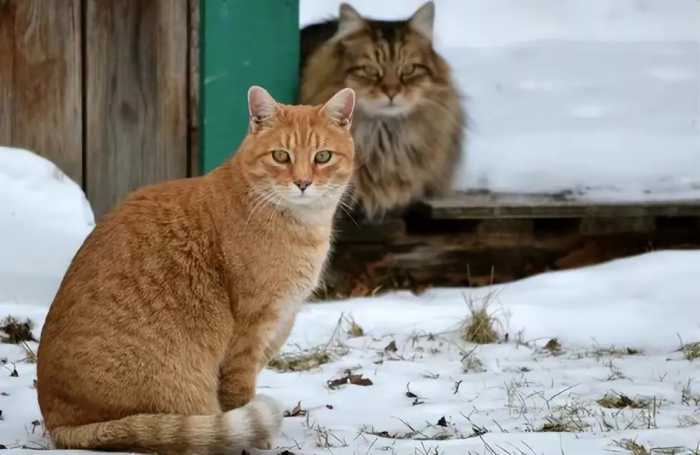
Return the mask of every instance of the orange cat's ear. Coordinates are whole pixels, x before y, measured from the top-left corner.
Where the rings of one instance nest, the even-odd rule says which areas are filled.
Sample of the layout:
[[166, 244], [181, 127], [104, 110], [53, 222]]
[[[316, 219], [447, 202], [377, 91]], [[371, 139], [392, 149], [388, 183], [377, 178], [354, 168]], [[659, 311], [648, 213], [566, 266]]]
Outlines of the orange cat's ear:
[[435, 10], [434, 3], [430, 1], [420, 7], [409, 20], [409, 24], [411, 28], [422, 35], [426, 38], [432, 41]]
[[353, 7], [346, 3], [341, 3], [339, 10], [338, 29], [334, 39], [340, 39], [365, 27], [366, 24], [364, 19]]
[[344, 128], [349, 129], [351, 125], [352, 116], [355, 104], [355, 92], [349, 88], [344, 88], [337, 93], [322, 107], [321, 111], [331, 119], [335, 123]]
[[248, 102], [250, 131], [255, 132], [262, 128], [273, 117], [277, 110], [278, 106], [276, 102], [268, 92], [264, 88], [257, 86], [251, 86], [248, 91]]

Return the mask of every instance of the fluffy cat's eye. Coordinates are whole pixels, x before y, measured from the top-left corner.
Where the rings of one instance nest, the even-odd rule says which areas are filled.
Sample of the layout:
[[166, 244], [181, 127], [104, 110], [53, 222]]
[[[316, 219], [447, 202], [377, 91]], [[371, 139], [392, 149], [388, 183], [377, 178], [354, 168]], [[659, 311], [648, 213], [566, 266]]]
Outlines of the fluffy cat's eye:
[[402, 67], [401, 74], [401, 78], [410, 78], [422, 76], [426, 75], [429, 72], [426, 66], [419, 64], [408, 64]]
[[381, 77], [379, 71], [375, 68], [366, 64], [365, 66], [360, 66], [352, 68], [350, 72], [355, 76], [371, 80], [377, 80]]
[[378, 70], [373, 67], [369, 66], [364, 66], [364, 70], [368, 77], [375, 79], [379, 78], [380, 75]]
[[290, 160], [290, 156], [288, 152], [284, 150], [273, 150], [272, 153], [273, 160], [281, 164], [288, 163]]
[[318, 164], [324, 164], [330, 161], [330, 160], [332, 156], [332, 152], [328, 150], [323, 150], [318, 152], [317, 152], [314, 157], [314, 161]]

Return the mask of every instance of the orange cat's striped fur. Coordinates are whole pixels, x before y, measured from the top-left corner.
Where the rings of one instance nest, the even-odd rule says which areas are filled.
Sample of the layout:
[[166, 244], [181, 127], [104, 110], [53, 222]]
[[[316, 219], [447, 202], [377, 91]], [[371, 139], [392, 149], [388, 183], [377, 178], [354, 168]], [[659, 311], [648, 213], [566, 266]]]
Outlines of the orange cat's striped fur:
[[344, 88], [322, 107], [278, 105], [261, 87], [249, 90], [251, 129], [234, 157], [204, 177], [158, 184], [135, 192], [98, 224], [75, 257], [46, 318], [38, 354], [38, 397], [45, 425], [58, 448], [154, 451], [161, 453], [215, 453], [238, 447], [268, 447], [281, 422], [280, 408], [273, 399], [255, 395], [257, 374], [287, 338], [300, 304], [317, 285], [329, 248], [334, 213], [352, 174], [354, 150], [349, 131], [355, 93]]

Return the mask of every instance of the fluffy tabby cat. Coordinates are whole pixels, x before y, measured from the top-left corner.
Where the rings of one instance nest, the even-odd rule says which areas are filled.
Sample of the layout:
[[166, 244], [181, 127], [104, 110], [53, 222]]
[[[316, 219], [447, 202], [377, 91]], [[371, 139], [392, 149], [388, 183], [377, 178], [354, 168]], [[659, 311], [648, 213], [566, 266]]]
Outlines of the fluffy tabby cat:
[[163, 453], [217, 453], [237, 447], [266, 447], [282, 423], [280, 408], [272, 399], [255, 394], [257, 374], [288, 336], [300, 304], [316, 286], [328, 252], [334, 213], [352, 175], [354, 151], [349, 129], [355, 96], [351, 89], [341, 90], [323, 106], [279, 106], [263, 88], [252, 87], [249, 92], [250, 132], [233, 158], [205, 176], [155, 185], [136, 191], [98, 224], [74, 258], [45, 321], [38, 356], [38, 397], [46, 428], [58, 448], [152, 451]]
[[451, 78], [449, 66], [432, 47], [434, 4], [430, 2], [419, 8], [411, 18], [403, 21], [383, 21], [364, 18], [348, 4], [341, 5], [338, 19], [308, 26], [302, 30], [302, 78], [300, 101], [306, 104], [316, 104], [344, 86], [353, 88], [359, 97], [352, 131], [355, 143], [357, 168], [354, 181], [354, 197], [370, 218], [404, 206], [417, 199], [446, 192], [449, 188], [461, 154], [464, 119], [459, 94]]

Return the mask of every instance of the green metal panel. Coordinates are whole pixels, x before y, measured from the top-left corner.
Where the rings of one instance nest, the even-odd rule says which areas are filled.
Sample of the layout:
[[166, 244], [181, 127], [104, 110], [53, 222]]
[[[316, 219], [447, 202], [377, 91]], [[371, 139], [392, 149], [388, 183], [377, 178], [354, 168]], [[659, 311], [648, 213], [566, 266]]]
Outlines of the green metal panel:
[[201, 0], [200, 81], [200, 109], [201, 165], [204, 172], [210, 171], [233, 153], [246, 133], [248, 123], [246, 93], [251, 84], [263, 86], [280, 102], [290, 103], [295, 100], [298, 86], [299, 32], [298, 17], [300, 0]]

